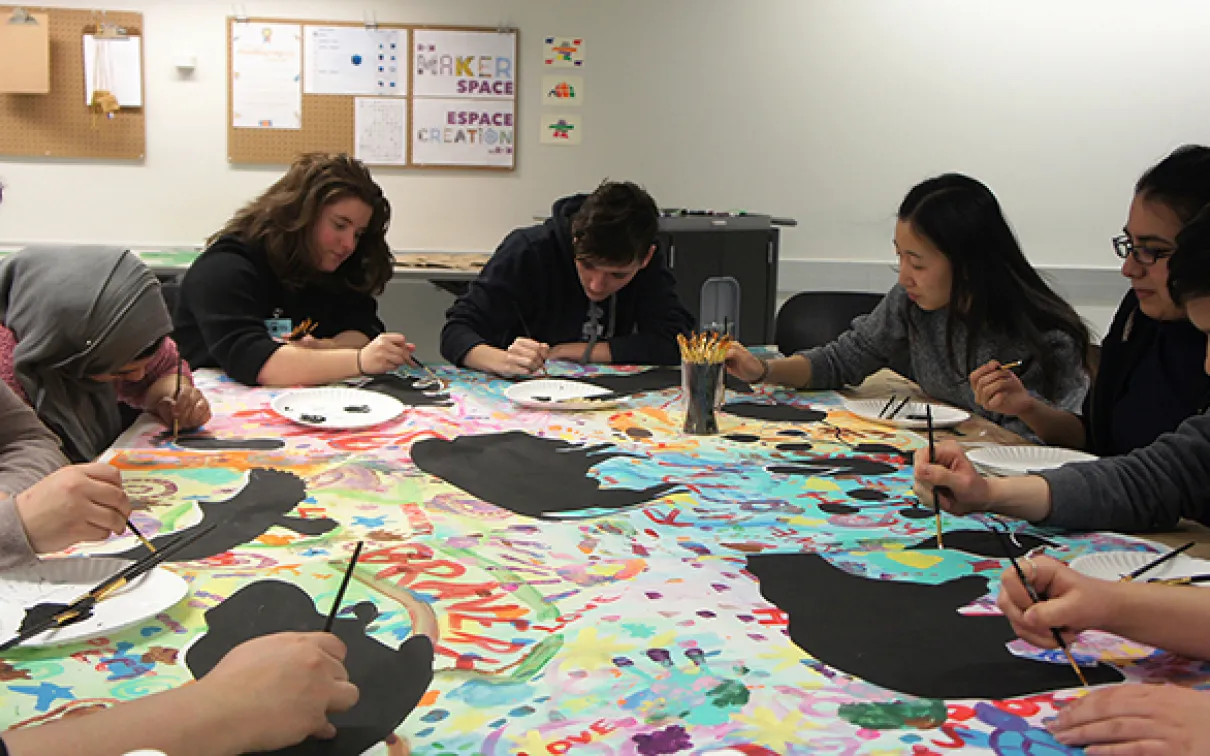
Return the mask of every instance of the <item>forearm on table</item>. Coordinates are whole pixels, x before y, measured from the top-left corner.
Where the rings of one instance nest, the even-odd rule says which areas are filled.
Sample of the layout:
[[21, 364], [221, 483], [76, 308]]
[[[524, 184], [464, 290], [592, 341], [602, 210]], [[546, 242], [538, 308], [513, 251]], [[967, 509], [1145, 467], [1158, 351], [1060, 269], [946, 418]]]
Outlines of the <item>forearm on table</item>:
[[1201, 589], [1184, 586], [1163, 586], [1140, 583], [1129, 583], [1115, 586], [1115, 598], [1112, 608], [1106, 608], [1106, 618], [1099, 629], [1177, 654], [1198, 659], [1210, 659], [1210, 635], [1204, 631], [1210, 624], [1210, 603]]
[[371, 340], [366, 334], [356, 330], [346, 330], [330, 338], [333, 347], [359, 349], [367, 345]]
[[483, 372], [493, 373], [498, 372], [505, 355], [505, 351], [482, 342], [471, 348], [464, 357], [462, 363], [464, 367]]
[[993, 478], [988, 479], [989, 494], [987, 504], [987, 511], [1033, 522], [1037, 522], [1049, 516], [1051, 509], [1051, 493], [1047, 481], [1037, 475]]
[[216, 708], [196, 682], [176, 689], [121, 703], [103, 711], [58, 720], [54, 722], [5, 732], [3, 740], [11, 756], [53, 756], [68, 753], [84, 756], [116, 754], [142, 749], [153, 749], [177, 756], [209, 756], [242, 752], [246, 735], [238, 731], [242, 728], [213, 715]]
[[[557, 354], [568, 352], [562, 358], [578, 362], [583, 361], [584, 350], [588, 346], [588, 342], [571, 342], [552, 347], [552, 359]], [[612, 350], [608, 342], [599, 342], [594, 344], [589, 356], [588, 363], [595, 363], [608, 364], [613, 362]]]
[[335, 382], [361, 374], [358, 363], [358, 350], [342, 348], [319, 350], [288, 344], [276, 350], [258, 372], [258, 384], [266, 386], [315, 385]]
[[787, 358], [780, 358], [767, 361], [768, 371], [763, 382], [799, 388], [804, 388], [810, 385], [812, 377], [812, 370], [811, 363], [807, 358], [800, 355], [794, 355]]
[[1029, 410], [1022, 412], [1019, 418], [1043, 441], [1049, 445], [1059, 446], [1075, 449], [1084, 449], [1086, 441], [1084, 426], [1080, 418], [1071, 413], [1053, 406], [1042, 400], [1035, 400]]

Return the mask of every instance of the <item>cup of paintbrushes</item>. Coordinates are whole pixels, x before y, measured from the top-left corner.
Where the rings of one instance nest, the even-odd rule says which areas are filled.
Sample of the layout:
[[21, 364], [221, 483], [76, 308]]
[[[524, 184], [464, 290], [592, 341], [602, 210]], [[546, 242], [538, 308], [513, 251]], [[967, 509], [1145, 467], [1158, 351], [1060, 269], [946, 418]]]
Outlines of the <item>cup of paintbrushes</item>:
[[719, 432], [715, 410], [722, 406], [725, 391], [724, 364], [729, 338], [711, 333], [704, 333], [688, 338], [679, 335], [682, 357], [682, 402], [685, 415], [684, 432], [695, 435], [711, 435]]

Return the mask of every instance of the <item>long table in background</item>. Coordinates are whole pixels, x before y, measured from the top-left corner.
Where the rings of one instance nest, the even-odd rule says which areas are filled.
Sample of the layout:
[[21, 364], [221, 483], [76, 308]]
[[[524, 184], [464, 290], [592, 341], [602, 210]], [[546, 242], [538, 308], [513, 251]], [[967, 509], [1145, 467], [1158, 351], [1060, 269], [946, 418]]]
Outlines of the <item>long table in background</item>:
[[[729, 392], [717, 437], [684, 435], [677, 388], [644, 393], [611, 410], [568, 413], [521, 410], [504, 396], [510, 382], [443, 368], [449, 395], [433, 397], [411, 388], [398, 392], [409, 408], [395, 421], [363, 431], [319, 431], [287, 422], [268, 407], [280, 390], [244, 387], [206, 370], [197, 379], [215, 410], [208, 442], [174, 441], [144, 417], [110, 451], [138, 508], [133, 522], [153, 539], [207, 522], [226, 522], [235, 544], [170, 568], [189, 580], [189, 598], [151, 620], [87, 643], [47, 649], [16, 649], [0, 663], [0, 725], [22, 725], [188, 683], [189, 648], [203, 638], [228, 633], [240, 596], [305, 593], [306, 614], [326, 615], [355, 542], [366, 541], [337, 627], [384, 654], [423, 635], [432, 642], [432, 681], [403, 725], [369, 752], [381, 754], [647, 754], [948, 753], [959, 749], [1000, 753], [1067, 753], [1039, 724], [1079, 691], [1062, 655], [1011, 642], [1014, 655], [1046, 663], [1058, 685], [993, 701], [991, 695], [908, 695], [877, 682], [902, 678], [921, 690], [1000, 690], [996, 673], [952, 662], [1007, 628], [993, 604], [1005, 560], [960, 548], [987, 531], [979, 518], [944, 517], [948, 549], [935, 549], [933, 514], [914, 505], [910, 453], [924, 443], [918, 435], [869, 423], [845, 410], [841, 395], [756, 388], [754, 393]], [[1086, 633], [1072, 649], [1083, 662], [1110, 662], [1127, 680], [1206, 684], [1210, 667], [1099, 633]], [[1145, 540], [1107, 534], [1061, 534], [1011, 522], [1022, 547], [1041, 542], [1063, 560], [1105, 550], [1158, 550]], [[413, 663], [378, 687], [362, 688], [362, 701], [384, 703], [425, 672]], [[630, 368], [568, 367], [560, 372], [601, 380], [637, 375]], [[967, 441], [1011, 441], [979, 420], [958, 428]], [[76, 553], [137, 552], [137, 542], [127, 537]], [[253, 614], [272, 618], [276, 605], [262, 604]]]

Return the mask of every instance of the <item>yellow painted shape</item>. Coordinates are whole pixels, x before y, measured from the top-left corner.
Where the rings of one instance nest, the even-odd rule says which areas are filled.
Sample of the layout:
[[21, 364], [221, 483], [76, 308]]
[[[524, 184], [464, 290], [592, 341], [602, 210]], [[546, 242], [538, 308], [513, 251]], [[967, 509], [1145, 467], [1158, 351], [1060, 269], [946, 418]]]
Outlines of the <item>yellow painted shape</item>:
[[944, 557], [933, 554], [914, 551], [899, 551], [892, 553], [888, 552], [886, 555], [888, 559], [912, 567], [920, 569], [928, 569], [943, 561]]

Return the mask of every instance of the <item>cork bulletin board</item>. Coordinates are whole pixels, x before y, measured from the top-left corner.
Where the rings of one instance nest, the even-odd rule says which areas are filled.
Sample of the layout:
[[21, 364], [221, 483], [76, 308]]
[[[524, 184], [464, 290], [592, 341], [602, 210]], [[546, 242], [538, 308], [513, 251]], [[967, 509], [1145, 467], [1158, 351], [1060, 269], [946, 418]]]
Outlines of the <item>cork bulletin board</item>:
[[[32, 14], [46, 14], [49, 20], [50, 64], [51, 87], [49, 94], [0, 94], [0, 155], [76, 158], [140, 160], [146, 155], [144, 108], [122, 108], [112, 118], [96, 117], [85, 104], [84, 34], [93, 32], [99, 23], [115, 24], [131, 36], [142, 35], [143, 18], [141, 13], [107, 11], [103, 16], [95, 11], [20, 6]], [[17, 6], [0, 6], [0, 23], [5, 23], [12, 15]]]
[[[441, 27], [385, 23], [335, 22], [297, 19], [229, 17], [227, 30], [228, 90], [227, 126], [229, 163], [288, 165], [298, 153], [316, 151], [358, 154], [357, 101], [372, 100], [403, 102], [405, 142], [400, 162], [385, 163], [363, 156], [368, 164], [402, 169], [441, 168], [507, 171], [515, 169], [515, 127], [517, 30], [489, 27]], [[299, 128], [253, 127], [236, 127], [234, 34], [241, 23], [249, 26], [250, 39], [257, 39], [256, 25], [297, 25], [301, 31], [303, 80], [310, 74], [306, 39], [316, 29], [350, 30], [359, 28], [399, 32], [399, 81], [405, 95], [377, 97], [371, 94], [309, 94], [306, 85], [302, 89]]]

